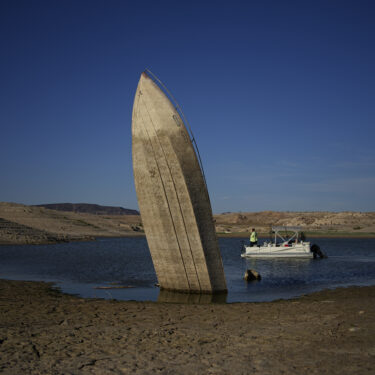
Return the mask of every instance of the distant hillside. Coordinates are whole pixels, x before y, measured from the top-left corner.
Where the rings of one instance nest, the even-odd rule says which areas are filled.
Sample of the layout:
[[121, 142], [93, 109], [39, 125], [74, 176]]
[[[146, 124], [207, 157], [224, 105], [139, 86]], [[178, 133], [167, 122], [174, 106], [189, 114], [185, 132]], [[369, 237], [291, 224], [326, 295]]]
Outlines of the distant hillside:
[[95, 204], [79, 203], [57, 203], [53, 204], [46, 204], [34, 205], [37, 207], [43, 207], [49, 209], [68, 212], [85, 213], [93, 214], [98, 215], [139, 215], [139, 212], [137, 210], [122, 208], [124, 207], [103, 206]]
[[339, 234], [349, 233], [356, 234], [375, 234], [375, 212], [286, 212], [265, 211], [259, 212], [226, 213], [214, 215], [215, 223], [217, 232], [226, 233], [238, 233], [251, 231], [251, 228], [256, 228], [258, 232], [269, 233], [271, 226], [301, 226], [304, 231], [312, 233]]
[[29, 206], [14, 203], [4, 202], [0, 202], [0, 244], [21, 244], [52, 243], [76, 240], [81, 240], [85, 241], [99, 237], [123, 237], [144, 235], [143, 228], [140, 215], [120, 214], [107, 215], [83, 212], [79, 212], [55, 210], [43, 207]]
[[[137, 210], [129, 210], [119, 207], [108, 207], [91, 204], [46, 204], [38, 207], [6, 202], [0, 202], [0, 244], [19, 244], [52, 243], [65, 241], [80, 240], [86, 241], [93, 238], [102, 237], [131, 237], [145, 235], [141, 217]], [[248, 237], [252, 227], [256, 229], [261, 239], [269, 235], [271, 226], [301, 226], [307, 237], [348, 237], [375, 237], [375, 212], [285, 212], [265, 211], [259, 212], [225, 213], [214, 216], [216, 231], [221, 236]]]

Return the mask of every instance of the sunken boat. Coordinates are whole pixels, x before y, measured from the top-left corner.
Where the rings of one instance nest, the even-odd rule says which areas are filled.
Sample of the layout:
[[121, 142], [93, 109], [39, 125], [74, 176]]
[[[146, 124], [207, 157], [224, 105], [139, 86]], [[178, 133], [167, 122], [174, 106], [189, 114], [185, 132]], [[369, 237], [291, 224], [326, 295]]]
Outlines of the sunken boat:
[[159, 284], [161, 289], [194, 293], [209, 293], [226, 292], [227, 289], [221, 255], [219, 249], [208, 191], [196, 144], [184, 115], [170, 93], [158, 78], [147, 70], [141, 74], [135, 96], [132, 117], [132, 157], [136, 191], [144, 229]]

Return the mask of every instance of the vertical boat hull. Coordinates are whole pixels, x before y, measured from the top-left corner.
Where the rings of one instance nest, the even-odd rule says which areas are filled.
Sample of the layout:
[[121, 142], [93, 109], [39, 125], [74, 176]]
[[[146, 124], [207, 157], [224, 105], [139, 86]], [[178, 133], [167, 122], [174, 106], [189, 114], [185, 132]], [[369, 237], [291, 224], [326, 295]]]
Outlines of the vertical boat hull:
[[227, 290], [222, 262], [217, 240], [208, 193], [190, 136], [179, 114], [159, 86], [144, 71], [139, 81], [134, 102], [132, 120], [132, 146], [134, 177], [138, 201], [144, 227], [153, 262], [160, 286], [165, 289], [202, 293], [206, 292], [211, 293]]

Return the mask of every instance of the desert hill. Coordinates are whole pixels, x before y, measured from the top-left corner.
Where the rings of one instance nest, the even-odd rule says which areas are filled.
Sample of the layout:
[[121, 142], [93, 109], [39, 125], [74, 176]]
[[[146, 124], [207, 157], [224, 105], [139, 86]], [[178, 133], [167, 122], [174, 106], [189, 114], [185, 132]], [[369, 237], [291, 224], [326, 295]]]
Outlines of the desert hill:
[[[118, 237], [144, 235], [140, 215], [118, 214], [102, 214], [56, 210], [38, 206], [28, 206], [14, 203], [0, 202], [0, 244], [45, 243], [51, 243], [65, 241], [94, 239], [96, 237]], [[265, 212], [233, 213], [227, 213], [214, 215], [216, 230], [222, 236], [247, 236], [253, 226], [261, 237], [269, 234], [271, 226], [302, 226], [304, 231], [310, 236], [368, 236], [375, 237], [375, 212], [288, 212], [263, 211]]]
[[96, 237], [115, 237], [139, 235], [142, 231], [142, 225], [139, 215], [100, 215], [88, 213], [70, 212], [48, 209], [43, 207], [29, 206], [14, 203], [0, 202], [0, 236], [0, 243], [47, 243], [63, 241], [94, 239]]
[[250, 231], [252, 227], [256, 228], [259, 233], [269, 233], [271, 226], [301, 226], [303, 230], [311, 234], [322, 235], [366, 235], [375, 235], [375, 212], [286, 212], [265, 211], [261, 212], [233, 213], [226, 213], [214, 215], [217, 232], [230, 233], [238, 233]]
[[42, 207], [54, 210], [61, 211], [81, 213], [86, 213], [100, 215], [139, 215], [139, 212], [136, 210], [124, 208], [123, 207], [105, 206], [95, 204], [81, 203], [56, 203], [52, 204], [45, 204], [35, 205], [35, 207]]

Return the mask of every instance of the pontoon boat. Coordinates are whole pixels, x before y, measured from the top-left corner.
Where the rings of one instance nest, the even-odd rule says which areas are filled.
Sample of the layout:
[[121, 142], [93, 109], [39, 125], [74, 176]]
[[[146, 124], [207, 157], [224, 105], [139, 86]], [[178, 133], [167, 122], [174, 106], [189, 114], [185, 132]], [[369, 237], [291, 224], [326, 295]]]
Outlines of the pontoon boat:
[[[293, 226], [278, 226], [272, 227], [272, 231], [274, 234], [274, 242], [270, 241], [266, 241], [260, 246], [244, 246], [244, 253], [241, 254], [242, 257], [257, 258], [313, 258], [313, 253], [310, 249], [310, 242], [305, 242], [304, 237], [301, 232], [301, 227]], [[288, 236], [291, 232], [292, 236]]]

